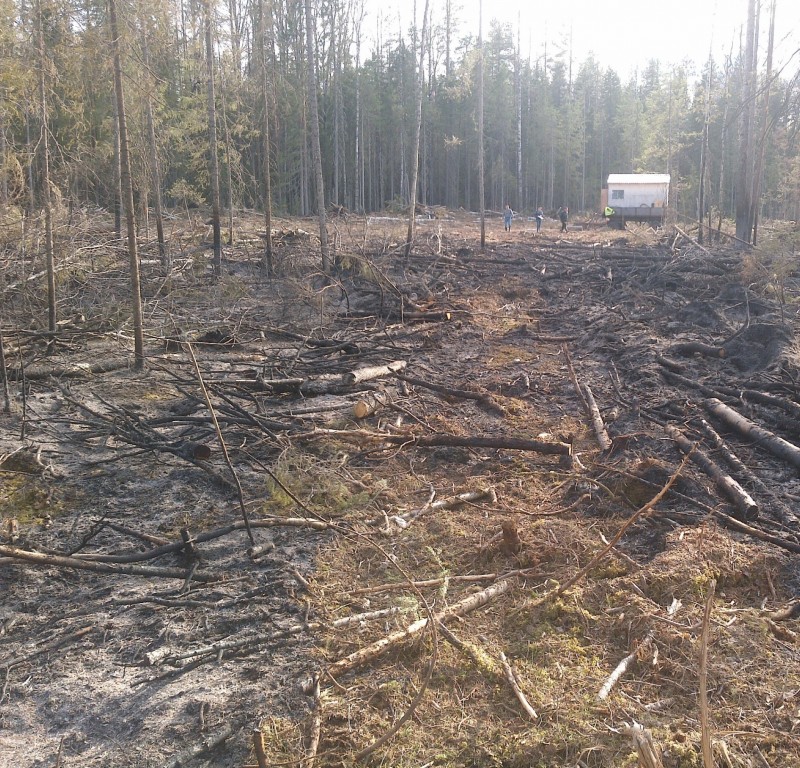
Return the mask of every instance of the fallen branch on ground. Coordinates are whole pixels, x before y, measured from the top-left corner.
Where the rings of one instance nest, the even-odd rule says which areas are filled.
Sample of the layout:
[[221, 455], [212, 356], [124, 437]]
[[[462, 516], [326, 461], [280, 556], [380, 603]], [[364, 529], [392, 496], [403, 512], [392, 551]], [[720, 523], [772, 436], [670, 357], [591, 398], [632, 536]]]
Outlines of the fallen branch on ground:
[[[402, 629], [388, 635], [370, 644], [331, 664], [325, 669], [325, 673], [335, 679], [340, 676], [379, 658], [387, 652], [419, 634], [428, 624], [429, 618], [422, 618]], [[499, 596], [509, 591], [512, 585], [511, 579], [506, 577], [481, 591], [465, 598], [434, 615], [434, 620], [438, 623], [456, 616], [462, 616], [484, 606]], [[314, 678], [308, 678], [302, 682], [302, 689], [307, 692], [313, 690]]]
[[533, 721], [538, 720], [538, 714], [530, 704], [522, 691], [518, 680], [514, 671], [503, 652], [500, 652], [500, 660], [507, 680], [517, 698], [525, 711]]
[[652, 643], [654, 635], [652, 629], [647, 634], [638, 647], [621, 661], [608, 678], [598, 693], [598, 700], [605, 700], [613, 688], [626, 672], [631, 664], [637, 659], [638, 655], [649, 647]]
[[552, 455], [571, 456], [573, 447], [569, 443], [540, 441], [506, 437], [466, 437], [448, 434], [417, 435], [400, 435], [371, 432], [359, 430], [316, 429], [310, 432], [300, 433], [293, 436], [294, 439], [328, 437], [365, 442], [382, 442], [405, 447], [411, 446], [420, 447], [462, 447], [519, 450], [535, 452]]
[[192, 581], [211, 582], [220, 581], [222, 577], [202, 571], [178, 568], [127, 565], [123, 564], [87, 561], [74, 557], [44, 554], [19, 549], [15, 547], [0, 545], [0, 555], [41, 566], [49, 566], [82, 570], [118, 575], [130, 575], [150, 577], [172, 578], [186, 580], [191, 576]]

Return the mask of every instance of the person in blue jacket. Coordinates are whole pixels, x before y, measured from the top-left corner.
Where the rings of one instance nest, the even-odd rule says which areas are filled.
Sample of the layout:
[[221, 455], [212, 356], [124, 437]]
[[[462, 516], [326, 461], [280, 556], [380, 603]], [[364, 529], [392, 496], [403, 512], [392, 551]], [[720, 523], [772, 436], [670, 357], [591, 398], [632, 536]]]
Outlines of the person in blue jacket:
[[504, 210], [504, 215], [503, 213], [504, 221], [504, 225], [505, 231], [510, 231], [513, 215], [513, 211], [508, 203]]

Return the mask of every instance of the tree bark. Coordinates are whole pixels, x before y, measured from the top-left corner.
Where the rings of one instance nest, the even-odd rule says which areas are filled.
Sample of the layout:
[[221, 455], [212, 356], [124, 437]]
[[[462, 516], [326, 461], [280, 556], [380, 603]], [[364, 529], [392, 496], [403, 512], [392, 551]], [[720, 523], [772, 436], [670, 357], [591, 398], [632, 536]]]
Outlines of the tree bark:
[[479, 69], [478, 92], [478, 160], [479, 205], [480, 225], [480, 244], [481, 252], [485, 250], [486, 235], [485, 230], [485, 168], [484, 145], [484, 54], [482, 32], [482, 12], [483, 0], [479, 0], [479, 25], [478, 38], [479, 58], [478, 65]]
[[316, 50], [314, 35], [314, 22], [311, 12], [311, 0], [304, 0], [307, 64], [307, 96], [310, 112], [311, 139], [315, 181], [317, 211], [319, 223], [322, 271], [328, 274], [331, 270], [327, 229], [323, 172], [320, 139], [320, 130], [317, 91]]
[[259, 0], [259, 27], [261, 79], [261, 96], [263, 113], [262, 118], [262, 168], [264, 195], [265, 240], [262, 266], [265, 273], [268, 277], [274, 276], [272, 229], [271, 147], [269, 96], [267, 31], [266, 17], [266, 0]]
[[208, 130], [209, 148], [209, 168], [212, 202], [213, 255], [212, 265], [215, 277], [221, 277], [221, 258], [222, 254], [221, 241], [219, 170], [218, 149], [218, 143], [216, 121], [214, 52], [212, 34], [212, 18], [213, 8], [210, 0], [204, 0], [204, 21], [207, 87]]
[[747, 438], [754, 440], [756, 444], [800, 469], [800, 448], [747, 419], [714, 397], [704, 402], [706, 409], [729, 426]]
[[664, 427], [666, 432], [684, 453], [690, 455], [693, 462], [703, 469], [706, 474], [713, 479], [718, 489], [733, 505], [741, 519], [748, 522], [755, 520], [758, 516], [758, 505], [736, 480], [729, 475], [723, 472], [721, 468], [702, 451], [691, 443], [677, 428], [669, 424]]
[[743, 78], [744, 82], [738, 176], [736, 188], [736, 237], [748, 245], [752, 240], [752, 219], [753, 191], [752, 180], [753, 166], [752, 155], [753, 151], [754, 87], [756, 60], [755, 46], [756, 8], [756, 0], [748, 0], [748, 11], [744, 57]]
[[[168, 271], [171, 267], [171, 258], [166, 246], [164, 234], [161, 187], [162, 183], [152, 104], [152, 96], [149, 86], [145, 102], [145, 109], [151, 170], [151, 180], [160, 260], [164, 269]], [[141, 13], [141, 29], [143, 57], [145, 69], [145, 75], [151, 83], [150, 63], [146, 15]]]
[[45, 57], [42, 0], [38, 2], [38, 39], [40, 110], [41, 124], [42, 164], [42, 198], [45, 220], [45, 244], [47, 283], [48, 311], [48, 330], [55, 331], [57, 318], [54, 247], [52, 213], [52, 200], [50, 182], [50, 166], [48, 105], [45, 72], [51, 68]]
[[405, 247], [405, 258], [409, 257], [412, 249], [415, 230], [417, 191], [419, 168], [419, 156], [422, 115], [422, 107], [424, 83], [424, 59], [429, 6], [429, 0], [425, 0], [418, 63], [415, 122], [414, 129], [414, 140], [412, 156], [412, 172], [409, 193], [409, 217], [407, 235]]
[[140, 371], [144, 365], [143, 319], [134, 203], [128, 140], [125, 104], [123, 86], [119, 36], [116, 8], [116, 0], [109, 0], [109, 19], [113, 56], [114, 79], [119, 128], [121, 175], [127, 231], [127, 241], [131, 287], [134, 336], [135, 368]]

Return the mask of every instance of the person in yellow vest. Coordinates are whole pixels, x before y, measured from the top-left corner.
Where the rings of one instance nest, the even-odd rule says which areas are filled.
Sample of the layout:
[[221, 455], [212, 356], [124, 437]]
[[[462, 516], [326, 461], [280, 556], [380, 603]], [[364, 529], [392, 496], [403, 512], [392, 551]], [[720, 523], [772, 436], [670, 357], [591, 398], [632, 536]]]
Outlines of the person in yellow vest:
[[607, 205], [604, 211], [604, 216], [606, 217], [610, 217], [614, 215], [614, 209]]

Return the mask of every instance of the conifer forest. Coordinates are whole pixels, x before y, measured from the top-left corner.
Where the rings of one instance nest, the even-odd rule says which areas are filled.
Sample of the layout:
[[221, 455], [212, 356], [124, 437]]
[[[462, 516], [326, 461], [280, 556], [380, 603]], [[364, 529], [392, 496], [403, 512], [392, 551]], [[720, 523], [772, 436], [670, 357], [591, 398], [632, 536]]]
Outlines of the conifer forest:
[[[409, 201], [419, 75], [422, 91], [417, 200], [423, 204], [478, 210], [478, 85], [483, 77], [485, 204], [498, 211], [507, 201], [519, 212], [568, 205], [573, 211], [595, 210], [608, 173], [657, 172], [673, 176], [672, 203], [681, 215], [696, 217], [702, 182], [705, 209], [734, 218], [739, 174], [760, 176], [758, 213], [769, 218], [798, 219], [798, 120], [800, 89], [796, 57], [779, 70], [772, 63], [767, 40], [770, 20], [766, 2], [747, 36], [746, 4], [741, 2], [741, 33], [723, 58], [664, 67], [658, 61], [638, 62], [632, 74], [619, 74], [591, 55], [573, 53], [563, 39], [522, 55], [520, 31], [491, 21], [491, 8], [484, 9], [485, 29], [464, 29], [457, 0], [429, 4], [424, 24], [405, 29], [356, 0], [310, 3], [282, 0], [149, 2], [118, 2], [118, 45], [123, 75], [135, 203], [141, 212], [159, 190], [166, 206], [210, 205], [208, 87], [213, 79], [222, 206], [264, 210], [266, 173], [274, 212], [304, 216], [317, 210], [307, 73], [313, 61], [325, 202], [359, 212], [380, 210]], [[118, 136], [108, 11], [105, 3], [3, 0], [0, 23], [0, 201], [35, 207], [41, 194], [43, 114], [50, 137], [50, 184], [69, 205], [113, 209], [118, 200]], [[311, 36], [306, 36], [305, 13], [311, 14]]]

